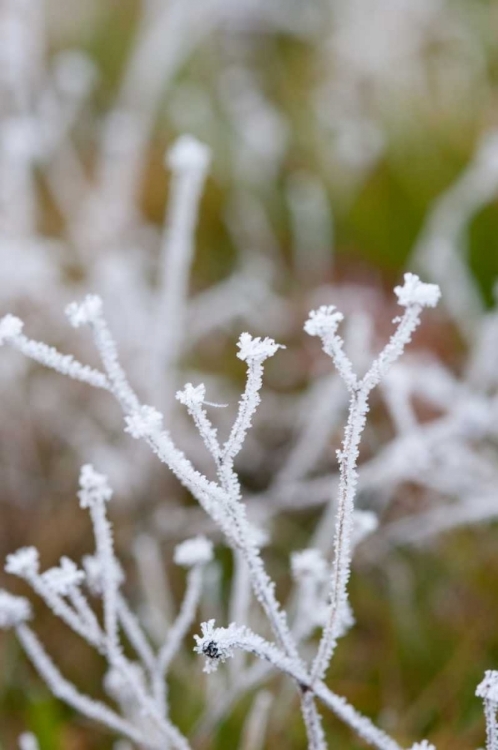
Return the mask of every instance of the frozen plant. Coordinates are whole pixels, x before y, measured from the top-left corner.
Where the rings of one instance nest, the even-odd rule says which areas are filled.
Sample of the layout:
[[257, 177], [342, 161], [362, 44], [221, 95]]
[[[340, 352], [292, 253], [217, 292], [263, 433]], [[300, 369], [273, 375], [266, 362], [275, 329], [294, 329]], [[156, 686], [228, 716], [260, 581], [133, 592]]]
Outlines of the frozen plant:
[[[232, 622], [226, 627], [217, 627], [213, 619], [201, 625], [202, 636], [196, 636], [196, 651], [206, 657], [206, 671], [212, 671], [239, 651], [254, 655], [265, 664], [289, 676], [299, 691], [309, 750], [324, 750], [326, 743], [317, 702], [333, 712], [371, 745], [381, 750], [400, 750], [396, 742], [329, 688], [324, 681], [338, 639], [353, 621], [347, 595], [353, 545], [375, 527], [375, 518], [355, 514], [358, 456], [371, 393], [402, 354], [419, 324], [422, 310], [438, 304], [440, 289], [407, 272], [403, 285], [394, 289], [403, 313], [397, 320], [393, 336], [362, 377], [356, 374], [337, 330], [344, 316], [331, 305], [311, 312], [304, 330], [320, 339], [325, 353], [331, 357], [349, 393], [349, 412], [342, 447], [338, 453], [340, 476], [333, 554], [331, 564], [314, 549], [293, 555], [292, 562], [298, 597], [313, 597], [321, 614], [313, 626], [289, 623], [289, 615], [276, 598], [275, 585], [268, 574], [260, 551], [265, 537], [248, 519], [235, 464], [259, 406], [265, 362], [282, 348], [272, 339], [240, 334], [238, 356], [247, 366], [247, 382], [227, 440], [221, 441], [208, 413], [205, 386], [188, 384], [176, 397], [186, 406], [213, 460], [216, 480], [206, 478], [176, 446], [171, 436], [163, 427], [163, 415], [155, 408], [140, 402], [119, 361], [117, 349], [104, 315], [102, 300], [90, 295], [81, 303], [68, 305], [67, 314], [73, 327], [89, 326], [104, 370], [92, 369], [46, 345], [23, 336], [21, 322], [9, 315], [0, 322], [3, 342], [59, 372], [110, 392], [123, 410], [126, 431], [136, 440], [143, 440], [198, 501], [221, 531], [246, 571], [248, 583], [265, 616], [272, 635], [271, 640], [254, 632], [246, 622]], [[96, 554], [84, 560], [83, 571], [65, 557], [59, 567], [40, 574], [37, 550], [25, 547], [7, 558], [6, 571], [25, 579], [56, 615], [106, 658], [109, 668], [104, 686], [121, 708], [121, 714], [82, 694], [62, 676], [44, 650], [28, 623], [32, 612], [26, 600], [2, 592], [0, 603], [1, 626], [14, 628], [22, 646], [54, 694], [88, 716], [135, 743], [147, 747], [189, 748], [188, 741], [170, 721], [165, 678], [172, 660], [193, 621], [202, 588], [202, 570], [212, 557], [212, 544], [201, 537], [183, 542], [175, 551], [175, 562], [189, 569], [186, 594], [176, 620], [159, 651], [154, 653], [137, 618], [132, 613], [121, 593], [123, 574], [115, 557], [112, 530], [106, 511], [112, 492], [106, 478], [87, 465], [81, 470], [79, 498], [81, 507], [90, 512], [96, 543]], [[300, 653], [300, 643], [318, 626], [322, 632], [315, 657], [308, 663]], [[82, 589], [84, 582], [103, 602], [103, 623], [99, 621]], [[123, 653], [120, 634], [124, 633], [136, 652], [138, 662], [131, 662]]]
[[[175, 550], [175, 561], [189, 570], [185, 597], [177, 618], [165, 636], [163, 645], [157, 650], [152, 647], [143, 628], [122, 594], [123, 572], [114, 555], [112, 527], [107, 516], [107, 505], [113, 494], [106, 477], [96, 472], [92, 466], [86, 465], [81, 469], [79, 499], [81, 508], [90, 512], [96, 544], [95, 553], [83, 559], [81, 568], [67, 558], [61, 558], [60, 565], [40, 573], [37, 549], [28, 546], [8, 555], [5, 567], [7, 572], [25, 580], [32, 589], [61, 620], [107, 660], [108, 669], [104, 683], [107, 692], [120, 707], [120, 714], [105, 703], [83, 694], [63, 677], [28, 623], [32, 617], [30, 604], [24, 599], [0, 590], [0, 628], [13, 628], [23, 648], [39, 674], [54, 694], [82, 714], [142, 747], [153, 748], [171, 747], [186, 750], [190, 745], [169, 719], [166, 680], [171, 662], [194, 619], [201, 593], [203, 569], [212, 560], [212, 545], [201, 537], [186, 541]], [[87, 594], [103, 601], [103, 620], [101, 624]], [[21, 748], [36, 748], [36, 738], [25, 733], [18, 741]], [[123, 652], [123, 636], [134, 649], [136, 661], [131, 661]]]

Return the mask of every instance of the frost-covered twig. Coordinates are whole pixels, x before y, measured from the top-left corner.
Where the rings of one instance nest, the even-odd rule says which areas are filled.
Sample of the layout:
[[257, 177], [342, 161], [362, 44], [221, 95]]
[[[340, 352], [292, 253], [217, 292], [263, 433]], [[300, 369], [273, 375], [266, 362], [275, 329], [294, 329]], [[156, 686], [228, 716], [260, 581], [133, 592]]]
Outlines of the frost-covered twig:
[[303, 718], [307, 733], [308, 743], [309, 750], [327, 750], [327, 746], [320, 716], [317, 709], [314, 696], [311, 692], [306, 692], [303, 696], [301, 702], [301, 709]]
[[58, 617], [76, 633], [97, 649], [102, 650], [103, 646], [100, 631], [88, 626], [88, 621], [83, 619], [80, 612], [75, 611], [65, 599], [70, 593], [72, 588], [78, 586], [81, 582], [75, 565], [69, 560], [70, 566], [64, 565], [59, 569], [52, 569], [40, 576], [39, 571], [39, 561], [37, 549], [28, 546], [10, 554], [7, 557], [5, 568], [6, 572], [24, 579]]
[[498, 672], [488, 669], [483, 680], [476, 689], [476, 695], [483, 700], [486, 723], [487, 741], [486, 750], [497, 750], [498, 746], [498, 725], [497, 721], [498, 699]]
[[[37, 550], [33, 548], [24, 548], [8, 556], [5, 570], [26, 580], [57, 616], [105, 657], [122, 693], [130, 696], [141, 715], [150, 722], [152, 734], [143, 735], [147, 741], [142, 741], [142, 719], [137, 726], [130, 717], [121, 718], [102, 703], [81, 695], [74, 686], [62, 677], [38, 641], [35, 635], [25, 624], [31, 613], [27, 601], [0, 591], [0, 628], [14, 627], [23, 646], [37, 669], [55, 694], [89, 717], [148, 747], [160, 747], [160, 737], [178, 750], [189, 750], [188, 742], [164, 714], [164, 701], [159, 702], [152, 693], [157, 687], [158, 674], [164, 679], [164, 659], [162, 654], [154, 655], [139, 625], [118, 590], [122, 580], [122, 573], [114, 554], [111, 527], [106, 515], [105, 505], [110, 500], [112, 492], [105, 477], [97, 473], [89, 464], [81, 470], [79, 496], [81, 507], [88, 509], [92, 518], [96, 545], [96, 555], [84, 558], [84, 570], [80, 570], [71, 560], [62, 557], [60, 565], [40, 574]], [[150, 692], [137, 670], [122, 653], [119, 635], [119, 623], [142, 659], [150, 677]], [[103, 599], [104, 621], [103, 629], [79, 588], [85, 580], [92, 592]], [[179, 627], [172, 631], [175, 651], [179, 646], [180, 640], [193, 617], [191, 600], [188, 618], [180, 617]], [[207, 540], [195, 540], [197, 547], [203, 547], [193, 562], [197, 567], [211, 550]], [[179, 556], [179, 562], [194, 558], [186, 541], [187, 548]], [[199, 583], [195, 595], [198, 598]]]
[[341, 340], [335, 331], [342, 316], [332, 308], [323, 308], [311, 316], [305, 327], [308, 333], [321, 337], [325, 351], [332, 357], [351, 394], [350, 409], [342, 449], [338, 453], [340, 471], [339, 494], [334, 549], [334, 556], [329, 595], [328, 612], [323, 634], [312, 669], [313, 679], [323, 679], [336, 645], [342, 614], [347, 603], [347, 585], [350, 573], [351, 557], [351, 536], [354, 502], [357, 484], [357, 466], [361, 436], [365, 426], [370, 392], [380, 381], [394, 361], [402, 354], [420, 320], [420, 314], [423, 307], [435, 307], [441, 294], [437, 286], [423, 283], [414, 274], [406, 274], [404, 286], [395, 289], [399, 304], [406, 309], [393, 336], [360, 382], [353, 373], [350, 362], [345, 358]]
[[260, 391], [262, 386], [263, 362], [276, 353], [278, 349], [283, 347], [269, 338], [264, 339], [254, 338], [249, 333], [242, 333], [238, 343], [239, 350], [237, 357], [247, 363], [248, 370], [246, 388], [239, 404], [238, 413], [229, 437], [223, 447], [222, 456], [223, 463], [231, 468], [233, 460], [241, 449], [247, 432], [250, 427], [253, 416], [260, 402]]
[[103, 704], [81, 693], [69, 682], [63, 677], [47, 654], [34, 633], [27, 625], [21, 624], [15, 629], [21, 644], [38, 672], [54, 695], [87, 717], [130, 739], [134, 742], [154, 750], [158, 750], [158, 744], [148, 741], [147, 737], [113, 711]]
[[[246, 388], [239, 404], [239, 409], [228, 439], [222, 448], [217, 462], [220, 485], [224, 492], [223, 505], [224, 514], [220, 519], [220, 524], [234, 547], [240, 549], [249, 570], [249, 574], [254, 593], [264, 610], [276, 635], [289, 655], [298, 658], [297, 648], [290, 635], [285, 615], [275, 597], [273, 584], [267, 574], [260, 556], [255, 533], [247, 521], [244, 507], [240, 501], [240, 486], [233, 465], [234, 459], [241, 449], [254, 414], [260, 402], [260, 391], [262, 384], [263, 364], [266, 359], [274, 355], [281, 346], [271, 339], [253, 338], [249, 333], [243, 333], [238, 341], [239, 352], [237, 356], [248, 364]], [[201, 434], [206, 433], [206, 446], [216, 455], [217, 449], [211, 427], [205, 423], [201, 404], [204, 400], [205, 390], [200, 386], [196, 389], [187, 386], [178, 396], [196, 416]]]
[[401, 750], [398, 744], [369, 720], [354, 709], [341, 697], [333, 693], [320, 680], [314, 681], [308, 673], [293, 660], [288, 658], [278, 648], [245, 627], [238, 627], [233, 623], [227, 628], [216, 628], [214, 620], [201, 624], [202, 636], [195, 636], [196, 642], [195, 650], [206, 658], [205, 672], [215, 671], [221, 663], [232, 657], [237, 649], [242, 649], [272, 664], [275, 668], [292, 676], [300, 686], [305, 694], [314, 695], [371, 745], [381, 750]]
[[205, 385], [202, 383], [195, 388], [191, 383], [187, 383], [182, 390], [176, 393], [176, 397], [179, 402], [186, 406], [198, 430], [201, 437], [217, 465], [221, 459], [221, 449], [217, 437], [217, 431], [210, 421], [204, 408], [206, 391]]
[[165, 699], [164, 689], [165, 679], [171, 662], [179, 648], [194, 620], [202, 590], [203, 568], [213, 557], [212, 544], [205, 538], [199, 537], [184, 542], [175, 549], [175, 563], [189, 569], [185, 595], [176, 619], [168, 632], [166, 639], [159, 652], [154, 672], [154, 691], [156, 700], [160, 705], [164, 705]]
[[163, 241], [155, 328], [152, 349], [154, 353], [155, 381], [155, 391], [164, 393], [163, 411], [167, 422], [175, 385], [175, 375], [183, 340], [186, 315], [189, 277], [194, 254], [194, 236], [200, 199], [210, 160], [209, 149], [191, 136], [181, 136], [168, 153], [167, 162], [172, 171], [172, 184]]
[[119, 650], [118, 631], [117, 595], [119, 583], [117, 575], [113, 547], [112, 531], [106, 515], [106, 503], [112, 498], [112, 491], [108, 484], [106, 477], [97, 473], [91, 465], [85, 465], [82, 469], [80, 477], [80, 490], [78, 494], [81, 508], [89, 510], [92, 521], [96, 543], [96, 556], [100, 566], [102, 580], [106, 642], [106, 647], [113, 651]]
[[125, 373], [119, 362], [116, 345], [103, 314], [102, 300], [96, 295], [88, 295], [81, 304], [71, 303], [65, 310], [72, 326], [76, 328], [86, 324], [91, 327], [95, 343], [105, 369], [111, 388], [119, 403], [127, 410], [136, 410], [139, 406], [139, 401], [129, 384]]
[[122, 595], [118, 592], [116, 605], [118, 618], [121, 626], [128, 639], [145, 667], [152, 673], [155, 668], [155, 655], [138, 620], [135, 615], [131, 610], [127, 602]]
[[45, 366], [55, 370], [74, 379], [79, 380], [95, 387], [110, 390], [110, 385], [105, 375], [77, 361], [70, 355], [63, 355], [54, 348], [43, 343], [29, 339], [22, 334], [23, 324], [21, 320], [11, 315], [6, 315], [0, 322], [0, 344], [8, 343], [29, 358]]

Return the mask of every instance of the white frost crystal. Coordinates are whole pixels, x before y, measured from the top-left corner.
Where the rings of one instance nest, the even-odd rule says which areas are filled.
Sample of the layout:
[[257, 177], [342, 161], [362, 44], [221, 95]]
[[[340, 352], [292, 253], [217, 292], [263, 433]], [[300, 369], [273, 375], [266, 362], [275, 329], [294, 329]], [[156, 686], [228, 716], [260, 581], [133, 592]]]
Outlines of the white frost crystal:
[[494, 703], [498, 704], [498, 671], [494, 670], [486, 670], [484, 679], [478, 686], [476, 690], [476, 696]]
[[192, 407], [196, 405], [200, 405], [204, 403], [206, 391], [205, 385], [202, 383], [197, 386], [193, 386], [191, 383], [187, 383], [183, 390], [177, 391], [176, 398], [179, 402], [188, 407]]
[[237, 345], [240, 350], [236, 356], [243, 361], [255, 361], [262, 362], [266, 359], [274, 355], [279, 348], [286, 348], [277, 343], [272, 339], [268, 337], [262, 339], [259, 337], [253, 337], [246, 332], [241, 334]]
[[112, 490], [108, 483], [107, 477], [95, 471], [92, 465], [88, 464], [82, 467], [80, 475], [80, 485], [81, 489], [78, 493], [81, 508], [88, 508], [96, 503], [109, 501], [112, 496]]
[[38, 550], [33, 547], [23, 547], [7, 556], [5, 568], [6, 572], [23, 578], [28, 578], [38, 574], [39, 566], [39, 557]]
[[66, 314], [72, 326], [76, 328], [94, 322], [102, 312], [102, 299], [97, 295], [87, 295], [82, 303], [73, 302], [66, 307]]
[[31, 607], [29, 603], [25, 598], [14, 596], [5, 591], [0, 590], [0, 629], [8, 629], [19, 625], [27, 620], [31, 617]]
[[3, 317], [0, 321], [0, 345], [9, 340], [16, 337], [22, 332], [23, 326], [23, 322], [18, 318], [10, 314]]
[[418, 305], [422, 307], [435, 307], [440, 299], [441, 294], [439, 286], [435, 284], [423, 283], [417, 275], [410, 273], [404, 274], [404, 285], [395, 287], [394, 291], [398, 298], [398, 304], [405, 307], [412, 305]]
[[67, 557], [62, 557], [60, 561], [60, 566], [52, 568], [43, 573], [42, 578], [45, 583], [51, 590], [55, 594], [62, 596], [67, 596], [71, 591], [82, 583], [85, 577], [84, 572], [78, 569], [75, 563]]
[[317, 310], [311, 311], [309, 317], [304, 326], [304, 329], [309, 335], [322, 337], [328, 335], [335, 334], [339, 324], [343, 319], [343, 314], [332, 305], [328, 306], [323, 305]]

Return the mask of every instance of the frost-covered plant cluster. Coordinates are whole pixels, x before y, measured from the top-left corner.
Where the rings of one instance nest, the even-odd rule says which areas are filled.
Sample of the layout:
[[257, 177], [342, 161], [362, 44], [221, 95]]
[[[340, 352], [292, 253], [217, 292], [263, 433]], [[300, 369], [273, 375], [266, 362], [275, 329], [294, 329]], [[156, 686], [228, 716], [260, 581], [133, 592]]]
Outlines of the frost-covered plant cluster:
[[[320, 340], [324, 351], [332, 360], [349, 396], [349, 412], [341, 449], [337, 453], [339, 477], [331, 560], [317, 546], [293, 553], [289, 564], [295, 583], [290, 609], [282, 608], [260, 552], [269, 539], [248, 517], [235, 464], [260, 404], [265, 362], [283, 348], [272, 339], [240, 334], [237, 356], [247, 365], [246, 385], [226, 441], [221, 441], [206, 399], [206, 385], [188, 383], [176, 396], [186, 408], [212, 458], [216, 479], [209, 479], [178, 449], [171, 434], [163, 427], [164, 417], [155, 407], [141, 403], [121, 366], [115, 343], [105, 319], [102, 300], [94, 294], [68, 306], [66, 312], [72, 326], [90, 328], [103, 368], [92, 368], [52, 347], [24, 335], [22, 320], [9, 314], [0, 321], [0, 341], [49, 368], [113, 395], [123, 412], [126, 433], [145, 444], [173, 472], [210, 517], [233, 552], [235, 565], [234, 621], [225, 626], [212, 620], [201, 623], [194, 650], [205, 659], [205, 672], [217, 671], [219, 665], [249, 653], [255, 660], [239, 662], [229, 690], [217, 692], [215, 717], [222, 715], [245, 692], [261, 685], [276, 670], [289, 676], [299, 692], [309, 748], [321, 750], [327, 746], [319, 711], [330, 710], [374, 747], [391, 750], [400, 746], [324, 682], [337, 642], [355, 622], [348, 598], [348, 582], [355, 545], [377, 527], [375, 514], [357, 510], [359, 448], [373, 390], [386, 379], [418, 327], [423, 309], [436, 307], [440, 297], [439, 288], [408, 272], [395, 293], [403, 314], [396, 318], [394, 335], [362, 376], [356, 372], [338, 331], [344, 316], [333, 306], [323, 306], [311, 312], [304, 326], [306, 333]], [[107, 511], [113, 493], [107, 479], [88, 464], [80, 472], [79, 506], [90, 514], [95, 538], [95, 552], [77, 564], [64, 556], [57, 566], [41, 572], [38, 551], [27, 546], [7, 556], [6, 573], [22, 578], [61, 620], [106, 659], [108, 668], [103, 685], [114, 706], [85, 695], [63, 676], [31, 627], [32, 609], [28, 599], [0, 591], [0, 626], [14, 630], [30, 661], [54, 694], [79, 712], [139, 746], [189, 748], [189, 741], [177, 728], [169, 711], [167, 681], [168, 670], [196, 620], [205, 570], [213, 558], [213, 543], [202, 535], [182, 542], [175, 550], [174, 562], [188, 570], [184, 599], [159, 648], [152, 646], [146, 629], [134, 613], [122, 593], [124, 574], [114, 552], [113, 534]], [[496, 676], [490, 670], [476, 692], [484, 701], [490, 749], [496, 745]], [[251, 591], [265, 616], [267, 636], [259, 635], [245, 622], [250, 610]], [[313, 657], [307, 644], [318, 630], [321, 636]], [[36, 746], [36, 738], [23, 734], [19, 746]], [[92, 606], [93, 598], [101, 599], [102, 611]], [[425, 741], [413, 747], [430, 747]]]
[[[287, 674], [299, 692], [309, 749], [322, 750], [327, 746], [317, 703], [335, 714], [378, 750], [394, 750], [398, 744], [329, 688], [324, 681], [339, 638], [345, 634], [354, 621], [348, 599], [348, 586], [354, 542], [376, 524], [361, 516], [355, 533], [355, 502], [358, 481], [357, 464], [371, 393], [403, 353], [418, 326], [423, 308], [437, 306], [440, 290], [409, 272], [395, 292], [403, 314], [395, 320], [396, 331], [363, 376], [356, 374], [337, 329], [344, 316], [330, 305], [311, 312], [304, 328], [309, 335], [320, 338], [324, 351], [332, 359], [349, 395], [349, 414], [338, 459], [340, 471], [332, 561], [324, 559], [317, 548], [293, 554], [291, 566], [296, 583], [297, 610], [292, 620], [279, 601], [261, 555], [262, 535], [248, 518], [235, 465], [260, 402], [265, 362], [282, 348], [272, 339], [240, 334], [238, 356], [247, 366], [247, 380], [229, 435], [223, 443], [206, 409], [206, 386], [189, 384], [176, 395], [187, 408], [214, 462], [216, 480], [206, 478], [176, 446], [173, 438], [163, 425], [164, 416], [155, 408], [140, 401], [121, 366], [115, 343], [104, 316], [102, 300], [89, 295], [80, 304], [72, 303], [65, 310], [73, 327], [89, 326], [103, 369], [91, 368], [49, 346], [25, 337], [21, 321], [9, 314], [0, 323], [1, 341], [52, 369], [112, 394], [122, 409], [126, 433], [143, 442], [177, 477], [221, 530], [244, 572], [247, 584], [266, 617], [270, 638], [255, 633], [241, 620], [217, 628], [214, 619], [202, 624], [195, 650], [206, 659], [205, 671], [210, 672], [240, 651], [257, 657], [238, 681], [243, 684], [256, 669], [258, 683], [273, 669]], [[62, 558], [59, 566], [40, 573], [37, 549], [28, 546], [7, 556], [6, 572], [23, 578], [59, 618], [105, 657], [109, 667], [104, 686], [121, 711], [83, 694], [62, 676], [30, 626], [31, 609], [27, 600], [1, 591], [0, 614], [3, 628], [14, 628], [22, 647], [53, 693], [77, 710], [141, 746], [188, 748], [190, 744], [174, 724], [168, 708], [166, 677], [170, 664], [194, 620], [202, 588], [203, 569], [212, 559], [212, 543], [201, 537], [185, 541], [175, 550], [174, 562], [189, 569], [186, 593], [178, 615], [158, 652], [154, 652], [140, 623], [121, 594], [123, 574], [115, 556], [112, 530], [106, 510], [113, 494], [107, 479], [88, 464], [81, 469], [79, 499], [81, 508], [89, 511], [95, 533], [95, 552], [79, 566], [67, 558]], [[300, 648], [318, 627], [322, 635], [313, 659], [305, 659]], [[101, 598], [103, 613], [101, 620], [89, 603], [88, 594]], [[132, 646], [137, 659], [130, 659], [123, 650], [122, 635]]]

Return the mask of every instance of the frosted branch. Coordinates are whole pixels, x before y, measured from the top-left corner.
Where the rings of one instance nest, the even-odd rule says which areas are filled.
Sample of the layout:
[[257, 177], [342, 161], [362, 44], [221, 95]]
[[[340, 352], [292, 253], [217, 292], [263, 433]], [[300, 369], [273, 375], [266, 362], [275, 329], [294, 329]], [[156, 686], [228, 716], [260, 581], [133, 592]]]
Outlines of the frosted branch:
[[31, 606], [27, 600], [21, 597], [14, 596], [5, 591], [0, 590], [0, 629], [9, 629], [17, 626], [30, 619], [32, 615]]
[[176, 367], [181, 352], [185, 331], [189, 277], [195, 249], [194, 243], [200, 200], [210, 161], [210, 150], [191, 136], [185, 135], [178, 139], [167, 155], [166, 163], [172, 171], [171, 191], [163, 236], [160, 265], [160, 281], [157, 301], [155, 339], [154, 343], [156, 367], [155, 377], [165, 396], [163, 406], [169, 413], [171, 406], [170, 400], [174, 391]]
[[[347, 608], [347, 586], [350, 574], [352, 549], [351, 537], [353, 528], [354, 503], [358, 479], [357, 466], [360, 442], [369, 408], [369, 395], [394, 362], [400, 357], [420, 322], [420, 315], [423, 307], [435, 307], [441, 295], [436, 285], [422, 283], [414, 274], [405, 274], [404, 285], [395, 289], [399, 304], [406, 308], [394, 334], [363, 379], [359, 383], [351, 378], [348, 367], [341, 358], [342, 349], [340, 340], [331, 347], [331, 355], [350, 390], [350, 408], [342, 448], [338, 453], [340, 475], [332, 573], [329, 591], [328, 615], [312, 670], [313, 680], [323, 678], [334, 652], [337, 640], [341, 632], [341, 621]], [[337, 338], [335, 332], [340, 318], [333, 308], [323, 308], [311, 316], [307, 324], [308, 333], [320, 336], [325, 347]]]
[[379, 750], [401, 750], [400, 746], [388, 735], [373, 724], [370, 720], [359, 713], [343, 698], [333, 693], [320, 680], [312, 681], [311, 676], [293, 659], [289, 659], [275, 646], [243, 626], [238, 628], [233, 622], [228, 628], [216, 628], [214, 619], [201, 625], [202, 634], [194, 636], [196, 642], [195, 651], [206, 658], [205, 671], [209, 673], [216, 670], [220, 664], [233, 657], [236, 649], [242, 649], [268, 662], [278, 670], [288, 674], [298, 683], [305, 697], [308, 692], [316, 697], [362, 737], [366, 742]]
[[301, 702], [301, 709], [306, 730], [309, 750], [327, 750], [327, 746], [320, 716], [317, 710], [313, 694], [308, 692], [303, 695]]
[[66, 313], [74, 328], [86, 324], [91, 327], [95, 344], [100, 356], [112, 390], [118, 401], [126, 412], [139, 409], [139, 401], [128, 382], [126, 375], [119, 362], [116, 344], [111, 334], [103, 314], [103, 306], [102, 301], [97, 295], [88, 295], [81, 304], [71, 303], [66, 309]]
[[112, 491], [108, 484], [106, 477], [97, 473], [91, 465], [85, 465], [81, 469], [79, 498], [81, 507], [89, 509], [93, 527], [96, 544], [96, 553], [101, 569], [103, 596], [105, 629], [107, 638], [106, 645], [112, 651], [119, 648], [118, 635], [117, 594], [119, 583], [116, 573], [116, 567], [112, 531], [106, 512], [106, 503], [112, 498]]
[[321, 682], [317, 682], [313, 689], [316, 696], [326, 706], [340, 719], [354, 730], [356, 734], [377, 750], [401, 750], [400, 746], [388, 735], [377, 727], [367, 718], [354, 709], [342, 696], [338, 696], [330, 690]]
[[6, 572], [24, 579], [54, 613], [58, 617], [75, 632], [94, 647], [100, 650], [102, 646], [100, 635], [87, 627], [87, 623], [83, 621], [77, 612], [64, 600], [63, 596], [67, 593], [67, 589], [59, 590], [55, 583], [63, 576], [55, 575], [54, 569], [42, 575], [38, 571], [38, 554], [36, 549], [29, 546], [7, 556], [5, 568]]
[[237, 626], [233, 622], [226, 628], [216, 628], [214, 619], [201, 624], [201, 635], [194, 636], [196, 642], [195, 651], [206, 658], [204, 671], [208, 673], [216, 671], [221, 663], [232, 657], [238, 648], [255, 655], [259, 658], [269, 662], [279, 670], [295, 676], [298, 672], [300, 679], [306, 680], [306, 674], [304, 669], [301, 673], [299, 663], [296, 670], [296, 661], [289, 658], [273, 644], [267, 641], [244, 626]]
[[487, 742], [486, 747], [487, 750], [497, 750], [498, 746], [498, 725], [497, 720], [498, 698], [498, 671], [489, 670], [485, 672], [485, 677], [476, 690], [476, 696], [483, 700], [486, 723]]
[[204, 539], [194, 539], [183, 543], [176, 551], [175, 560], [178, 564], [187, 566], [191, 568], [188, 574], [186, 592], [178, 615], [170, 630], [164, 643], [159, 652], [155, 669], [154, 692], [159, 703], [164, 703], [164, 681], [171, 663], [194, 620], [202, 590], [203, 573], [202, 568], [212, 557], [212, 546]]
[[310, 335], [319, 337], [322, 342], [322, 347], [325, 353], [332, 358], [339, 374], [350, 391], [355, 389], [357, 384], [357, 378], [353, 371], [352, 364], [343, 349], [344, 343], [341, 337], [337, 335], [337, 329], [344, 316], [333, 306], [322, 306], [317, 310], [311, 312], [309, 317], [304, 326], [304, 330]]
[[138, 744], [153, 750], [158, 750], [158, 744], [149, 742], [143, 734], [104, 704], [80, 693], [75, 687], [64, 678], [45, 651], [38, 639], [31, 629], [25, 625], [21, 625], [16, 628], [17, 635], [23, 648], [37, 671], [54, 695], [88, 718], [92, 719]]
[[150, 672], [154, 671], [156, 658], [154, 653], [135, 615], [130, 609], [127, 602], [118, 591], [117, 598], [117, 613], [119, 621], [125, 634], [146, 668]]
[[206, 390], [204, 384], [194, 387], [191, 383], [187, 383], [182, 391], [178, 391], [176, 395], [177, 400], [187, 407], [188, 411], [194, 422], [204, 443], [216, 462], [219, 462], [221, 455], [221, 451], [217, 436], [217, 431], [213, 426], [204, 408]]
[[285, 348], [269, 338], [264, 339], [254, 338], [249, 333], [242, 333], [239, 339], [238, 345], [239, 349], [238, 358], [247, 363], [248, 367], [246, 388], [240, 401], [238, 413], [229, 437], [223, 448], [222, 459], [225, 464], [230, 464], [241, 449], [246, 435], [250, 427], [255, 412], [260, 403], [260, 390], [262, 386], [263, 362], [268, 358], [274, 355], [279, 348]]
[[54, 348], [43, 343], [29, 339], [22, 332], [22, 321], [9, 315], [0, 321], [0, 343], [8, 343], [27, 357], [70, 378], [84, 382], [94, 387], [110, 390], [110, 384], [104, 374], [77, 361], [73, 356], [62, 354]]

